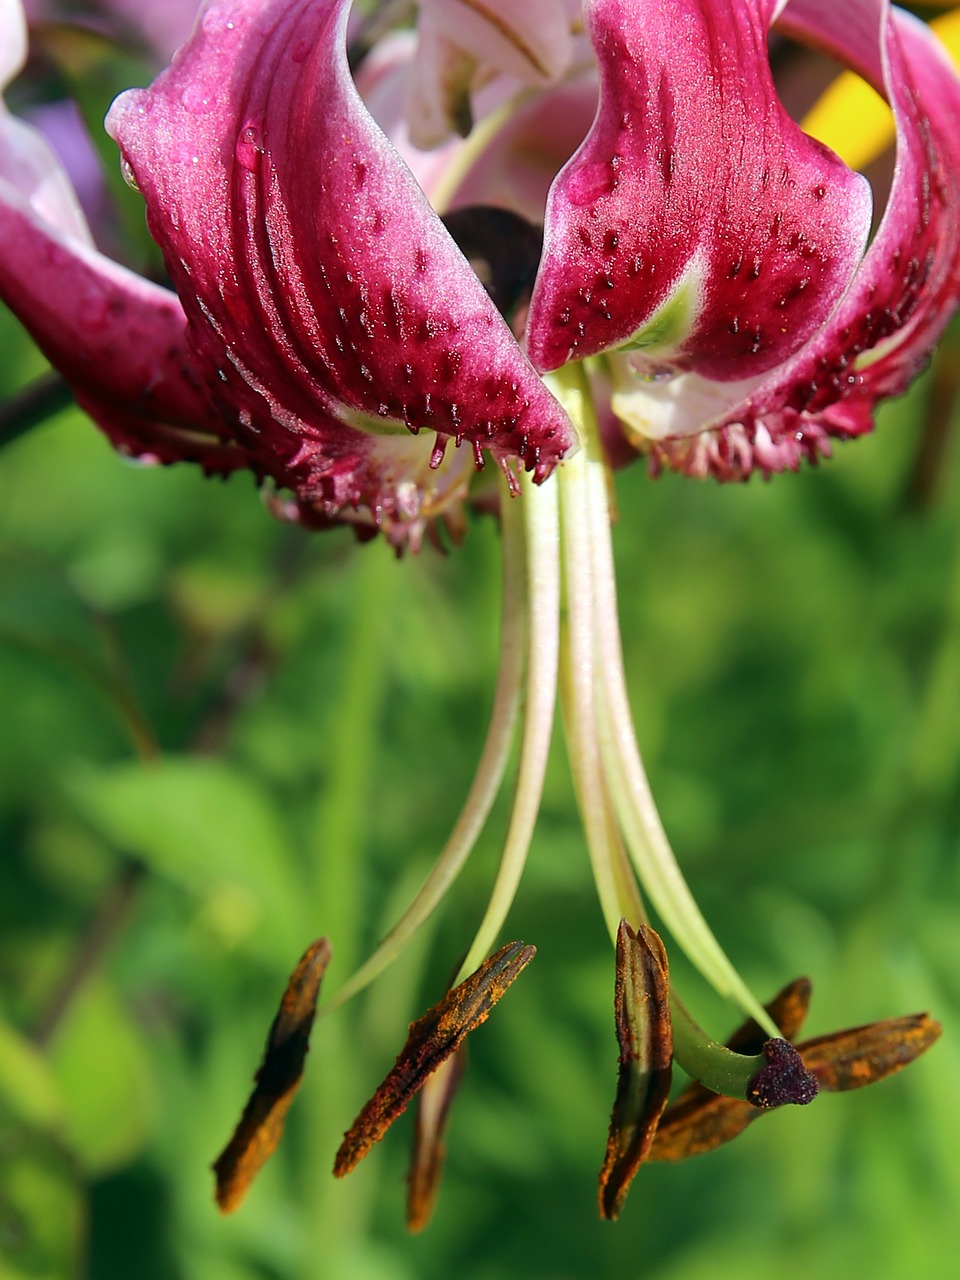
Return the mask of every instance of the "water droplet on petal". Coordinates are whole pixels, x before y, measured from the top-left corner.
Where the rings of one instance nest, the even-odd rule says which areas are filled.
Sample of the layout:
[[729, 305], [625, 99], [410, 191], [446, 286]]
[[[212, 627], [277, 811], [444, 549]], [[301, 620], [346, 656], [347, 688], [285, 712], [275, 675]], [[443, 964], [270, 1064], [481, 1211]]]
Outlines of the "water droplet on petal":
[[256, 171], [260, 163], [264, 150], [262, 132], [259, 126], [253, 122], [247, 122], [241, 130], [238, 136], [235, 152], [237, 161], [241, 166], [249, 171]]
[[609, 162], [595, 162], [583, 163], [571, 170], [566, 180], [566, 195], [575, 207], [583, 207], [594, 203], [601, 198], [608, 195], [617, 187], [619, 180], [619, 157], [613, 156]]
[[133, 190], [137, 192], [141, 190], [138, 183], [133, 169], [130, 163], [125, 158], [121, 158], [121, 174], [126, 184]]

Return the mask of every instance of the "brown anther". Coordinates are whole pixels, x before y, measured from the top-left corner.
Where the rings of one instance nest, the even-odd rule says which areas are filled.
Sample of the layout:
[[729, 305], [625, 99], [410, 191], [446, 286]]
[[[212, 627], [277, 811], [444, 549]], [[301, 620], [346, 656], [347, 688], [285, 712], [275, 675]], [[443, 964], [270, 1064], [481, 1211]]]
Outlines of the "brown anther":
[[407, 1041], [395, 1064], [347, 1132], [335, 1158], [334, 1173], [339, 1178], [348, 1174], [382, 1137], [437, 1068], [461, 1046], [467, 1035], [485, 1021], [492, 1008], [535, 955], [536, 949], [521, 942], [512, 942], [503, 947], [410, 1027]]
[[[823, 1091], [848, 1091], [881, 1080], [903, 1068], [928, 1049], [940, 1035], [940, 1025], [924, 1013], [883, 1021], [810, 1039], [795, 1046], [806, 1069], [814, 1076]], [[647, 1159], [654, 1161], [675, 1161], [710, 1151], [736, 1137], [764, 1112], [747, 1102], [711, 1093], [698, 1084], [690, 1085], [664, 1113]], [[810, 995], [810, 984], [805, 978], [786, 988], [766, 1008], [786, 1038], [795, 1038], [802, 1025]], [[741, 1052], [756, 1052], [762, 1045], [766, 1035], [752, 1020], [739, 1029], [727, 1044]]]
[[854, 1090], [884, 1079], [901, 1070], [928, 1049], [941, 1035], [941, 1025], [925, 1012], [876, 1022], [808, 1040], [799, 1046], [805, 1064], [814, 1074], [825, 1091], [835, 1092]]
[[[710, 1151], [738, 1136], [758, 1115], [757, 1109], [740, 1100], [716, 1094], [694, 1080], [664, 1112], [648, 1157], [652, 1161], [675, 1161]], [[807, 977], [801, 977], [784, 987], [764, 1008], [786, 1039], [792, 1040], [799, 1034], [805, 1021], [812, 992], [812, 985]], [[736, 1030], [727, 1042], [727, 1047], [746, 1056], [760, 1053], [768, 1036], [755, 1020], [749, 1019]]]
[[331, 948], [323, 937], [311, 944], [304, 953], [291, 976], [268, 1034], [263, 1059], [255, 1075], [255, 1086], [232, 1137], [212, 1167], [216, 1177], [215, 1199], [222, 1213], [232, 1213], [242, 1202], [253, 1180], [277, 1147], [283, 1132], [285, 1118], [301, 1080], [322, 979], [331, 957]]
[[438, 1191], [445, 1158], [443, 1139], [448, 1115], [466, 1066], [467, 1049], [465, 1045], [445, 1060], [428, 1079], [420, 1093], [411, 1164], [409, 1168], [406, 1223], [408, 1230], [417, 1233], [425, 1229], [431, 1219]]
[[617, 1091], [612, 1112], [606, 1153], [599, 1179], [599, 1208], [602, 1219], [615, 1220], [623, 1206], [630, 1184], [648, 1154], [670, 1091], [673, 1041], [669, 1005], [669, 980], [667, 956], [660, 937], [648, 925], [640, 925], [636, 933], [625, 920], [621, 920], [617, 941], [615, 997], [616, 1032], [620, 1049]]

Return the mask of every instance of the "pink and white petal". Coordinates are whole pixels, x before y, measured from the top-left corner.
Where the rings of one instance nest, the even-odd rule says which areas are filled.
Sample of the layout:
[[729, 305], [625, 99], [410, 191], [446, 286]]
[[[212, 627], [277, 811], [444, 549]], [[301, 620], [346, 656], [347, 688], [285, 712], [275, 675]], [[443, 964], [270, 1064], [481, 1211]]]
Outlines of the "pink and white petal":
[[560, 406], [545, 389], [411, 175], [366, 111], [351, 79], [345, 53], [346, 0], [215, 0], [173, 65], [149, 89], [122, 94], [111, 110], [107, 124], [145, 196], [149, 223], [189, 318], [189, 339], [196, 361], [260, 441], [264, 453], [288, 458], [307, 446], [314, 450], [318, 475], [326, 471], [325, 448], [363, 420], [474, 441], [500, 458], [519, 457], [542, 478], [574, 443], [574, 432]]
[[458, 0], [420, 0], [421, 22], [425, 17], [452, 42], [467, 50], [477, 62], [532, 83], [545, 84], [558, 80], [569, 68], [573, 50], [570, 18], [565, 0]]
[[[52, 149], [38, 130], [11, 115], [0, 100], [0, 201], [28, 201], [42, 219], [88, 244], [92, 244], [92, 238], [75, 192]], [[26, 24], [20, 0], [0, 0], [0, 91], [4, 91], [22, 68], [26, 59], [27, 39]]]
[[693, 373], [658, 378], [636, 372], [633, 356], [615, 353], [606, 358], [611, 386], [610, 400], [612, 409], [636, 447], [643, 448], [651, 443], [699, 434], [707, 424], [722, 422], [732, 407], [750, 398], [758, 386], [763, 384], [763, 375], [733, 383], [720, 383]]
[[416, 49], [408, 82], [407, 115], [410, 139], [414, 146], [423, 150], [439, 147], [455, 134], [464, 136], [469, 132], [472, 121], [471, 92], [477, 69], [477, 60], [459, 44], [453, 41], [434, 23], [428, 11], [420, 16]]
[[38, 129], [9, 114], [0, 102], [0, 202], [17, 204], [28, 203], [42, 221], [80, 243], [92, 245], [93, 239], [74, 188], [51, 147]]
[[538, 225], [542, 225], [548, 192], [556, 174], [581, 143], [596, 112], [598, 85], [591, 69], [553, 87], [520, 100], [498, 129], [485, 134], [482, 148], [473, 147], [459, 181], [450, 180], [455, 166], [451, 163], [444, 184], [444, 208], [456, 208], [474, 204], [490, 204], [510, 209]]
[[20, 0], [0, 0], [0, 90], [4, 90], [22, 69], [26, 60], [27, 46], [27, 36], [26, 19]]
[[694, 0], [586, 0], [585, 15], [601, 71], [600, 105], [594, 125], [579, 151], [559, 175], [548, 199], [544, 261], [533, 298], [527, 335], [527, 348], [536, 367], [550, 370], [570, 359], [628, 346], [682, 371], [694, 370], [716, 380], [737, 381], [775, 367], [813, 335], [847, 289], [871, 227], [871, 199], [867, 182], [797, 127], [777, 99], [767, 53], [767, 36], [774, 9], [772, 0], [738, 0], [720, 5]]
[[364, 104], [375, 122], [410, 169], [419, 185], [435, 208], [432, 192], [444, 182], [447, 171], [462, 146], [461, 138], [452, 138], [442, 146], [426, 152], [411, 141], [407, 114], [411, 81], [417, 48], [417, 36], [411, 31], [392, 33], [374, 46], [355, 72], [355, 83]]

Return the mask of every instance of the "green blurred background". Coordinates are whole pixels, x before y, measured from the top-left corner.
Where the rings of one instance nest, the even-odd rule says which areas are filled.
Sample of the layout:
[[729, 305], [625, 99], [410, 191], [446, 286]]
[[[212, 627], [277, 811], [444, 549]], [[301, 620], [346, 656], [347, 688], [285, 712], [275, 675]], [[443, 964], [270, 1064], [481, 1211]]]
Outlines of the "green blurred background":
[[[4, 855], [0, 867], [0, 1276], [167, 1280], [403, 1279], [562, 1280], [618, 1275], [680, 1280], [852, 1275], [948, 1277], [959, 1246], [960, 1168], [957, 802], [960, 572], [956, 449], [943, 451], [933, 487], [910, 499], [910, 477], [927, 434], [930, 380], [885, 413], [880, 429], [817, 471], [726, 489], [631, 471], [618, 476], [621, 612], [639, 734], [668, 829], [707, 917], [761, 996], [802, 972], [816, 982], [810, 1033], [925, 1007], [945, 1021], [943, 1042], [909, 1071], [880, 1087], [767, 1119], [730, 1147], [685, 1165], [643, 1169], [618, 1225], [596, 1221], [595, 1184], [615, 1082], [611, 956], [594, 896], [561, 743], [557, 743], [535, 845], [508, 933], [537, 943], [539, 958], [473, 1042], [470, 1068], [453, 1116], [447, 1174], [434, 1223], [423, 1237], [407, 1237], [402, 1219], [408, 1116], [345, 1183], [328, 1175], [338, 1138], [398, 1051], [408, 1020], [439, 995], [482, 910], [506, 822], [503, 804], [438, 922], [365, 997], [320, 1023], [284, 1145], [234, 1219], [217, 1216], [208, 1166], [236, 1120], [286, 975], [309, 938], [326, 931], [335, 945], [331, 990], [399, 912], [443, 841], [468, 786], [492, 692], [497, 649], [499, 546], [494, 522], [477, 518], [461, 551], [396, 561], [383, 545], [357, 546], [347, 532], [308, 536], [269, 517], [247, 477], [208, 483], [188, 469], [154, 470], [124, 464], [74, 409], [4, 448], [0, 570], [0, 780]], [[8, 322], [2, 378], [23, 380], [41, 364]], [[677, 965], [699, 1015], [718, 1034], [737, 1020]], [[152, 766], [139, 763], [134, 743], [155, 737], [162, 754]]]
[[[506, 935], [537, 943], [538, 959], [471, 1043], [470, 1066], [452, 1117], [446, 1178], [431, 1228], [414, 1238], [402, 1226], [410, 1116], [341, 1184], [329, 1175], [339, 1137], [396, 1056], [409, 1020], [440, 995], [482, 914], [507, 820], [505, 799], [442, 913], [366, 996], [317, 1024], [305, 1080], [280, 1151], [233, 1219], [216, 1213], [209, 1166], [236, 1122], [286, 977], [308, 940], [327, 932], [333, 943], [332, 992], [402, 911], [446, 837], [465, 796], [483, 737], [496, 672], [500, 567], [495, 523], [476, 517], [461, 550], [398, 561], [379, 542], [359, 547], [347, 532], [309, 535], [271, 519], [248, 476], [213, 483], [186, 469], [154, 470], [123, 463], [77, 410], [68, 409], [0, 449], [0, 1280], [732, 1280], [949, 1277], [960, 1252], [960, 864], [956, 858], [960, 753], [960, 457], [952, 439], [956, 336], [933, 373], [884, 414], [875, 437], [842, 447], [823, 468], [727, 489], [631, 470], [618, 475], [617, 549], [626, 658], [640, 740], [665, 822], [695, 893], [733, 959], [762, 998], [803, 972], [816, 984], [809, 1034], [927, 1007], [945, 1023], [943, 1041], [909, 1071], [878, 1087], [769, 1117], [730, 1147], [684, 1165], [642, 1169], [616, 1226], [596, 1220], [596, 1182], [614, 1090], [613, 968], [559, 738], [533, 852]], [[106, 76], [95, 47], [66, 68], [91, 120], [120, 85], [143, 78], [118, 65]], [[43, 362], [8, 317], [0, 318], [0, 400], [42, 372]], [[720, 1036], [738, 1019], [674, 957], [674, 970], [701, 1021]], [[147, 264], [138, 198], [125, 191], [128, 256]]]

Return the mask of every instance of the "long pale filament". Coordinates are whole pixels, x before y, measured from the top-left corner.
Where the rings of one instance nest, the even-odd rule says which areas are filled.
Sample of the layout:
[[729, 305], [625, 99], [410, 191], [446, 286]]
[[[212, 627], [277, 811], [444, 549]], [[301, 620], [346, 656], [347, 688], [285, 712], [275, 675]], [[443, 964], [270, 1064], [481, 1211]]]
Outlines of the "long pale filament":
[[522, 493], [518, 505], [522, 507], [526, 530], [528, 645], [526, 692], [518, 776], [511, 818], [496, 879], [488, 907], [456, 981], [471, 973], [486, 957], [502, 927], [516, 893], [540, 807], [555, 710], [559, 657], [560, 557], [556, 483], [551, 480], [537, 487], [526, 473], [521, 479]]
[[502, 782], [516, 729], [521, 698], [526, 652], [526, 552], [521, 503], [511, 501], [505, 487], [502, 496], [502, 536], [503, 588], [500, 657], [497, 685], [488, 729], [482, 753], [468, 796], [447, 842], [414, 900], [369, 958], [354, 973], [326, 1004], [324, 1010], [340, 1006], [371, 983], [395, 960], [420, 927], [431, 916], [465, 865], [485, 824]]

